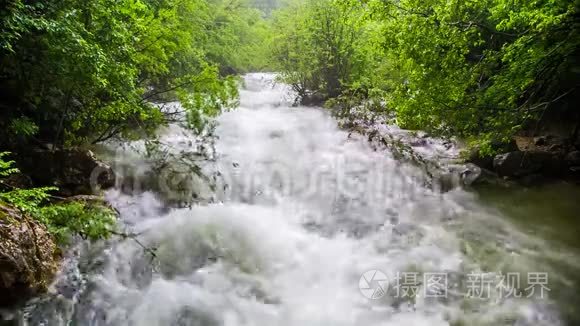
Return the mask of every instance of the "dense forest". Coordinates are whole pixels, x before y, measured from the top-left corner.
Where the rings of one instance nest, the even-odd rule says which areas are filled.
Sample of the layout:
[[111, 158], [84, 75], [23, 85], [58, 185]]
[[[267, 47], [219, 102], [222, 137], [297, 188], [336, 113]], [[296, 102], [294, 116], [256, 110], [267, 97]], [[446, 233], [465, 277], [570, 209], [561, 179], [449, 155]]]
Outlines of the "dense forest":
[[[342, 1], [296, 1], [276, 15], [273, 23], [275, 32], [274, 57], [279, 71], [304, 99], [313, 98], [319, 101], [331, 98], [341, 98], [352, 106], [354, 102], [371, 104], [375, 110], [395, 117], [398, 124], [406, 128], [427, 130], [438, 134], [463, 137], [481, 146], [482, 151], [489, 153], [498, 149], [498, 144], [507, 143], [513, 135], [531, 125], [549, 110], [562, 110], [578, 122], [577, 100], [580, 68], [579, 43], [580, 3], [576, 1], [512, 1], [508, 0], [458, 1], [380, 1]], [[578, 135], [577, 123], [573, 132]]]
[[178, 98], [187, 109], [190, 123], [198, 127], [202, 116], [211, 115], [235, 101], [236, 87], [231, 75], [262, 68], [262, 43], [258, 37], [266, 31], [260, 12], [239, 1], [171, 1], [22, 1], [7, 1], [2, 10], [1, 54], [2, 119], [1, 124], [3, 146], [16, 145], [23, 141], [47, 142], [57, 146], [67, 146], [102, 141], [118, 135], [130, 136], [136, 132], [150, 131], [168, 119], [152, 104], [168, 98]]

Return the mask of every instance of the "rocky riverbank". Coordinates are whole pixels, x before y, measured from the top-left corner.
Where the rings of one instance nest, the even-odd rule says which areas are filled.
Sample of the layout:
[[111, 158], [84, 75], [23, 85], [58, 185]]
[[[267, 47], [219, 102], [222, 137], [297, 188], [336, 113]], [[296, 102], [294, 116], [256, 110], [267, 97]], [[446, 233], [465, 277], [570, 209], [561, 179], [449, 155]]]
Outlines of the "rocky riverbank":
[[467, 161], [495, 174], [500, 178], [515, 180], [525, 185], [533, 185], [540, 184], [554, 180], [568, 180], [576, 183], [580, 182], [580, 138], [575, 140], [551, 135], [546, 135], [539, 137], [516, 136], [508, 150], [494, 156], [482, 157], [477, 148], [473, 149]]
[[[16, 305], [25, 301], [29, 298], [45, 291], [51, 283], [59, 267], [64, 249], [46, 225], [34, 218], [27, 212], [13, 205], [0, 201], [0, 294], [0, 306], [4, 307]], [[76, 201], [82, 202], [87, 210], [103, 203], [88, 203], [87, 198], [102, 189], [114, 186], [115, 176], [111, 168], [96, 158], [91, 151], [79, 149], [56, 150], [36, 149], [31, 151], [17, 154], [18, 169], [21, 171], [0, 179], [0, 186], [11, 191], [17, 191], [50, 186], [59, 188], [53, 194], [51, 201], [68, 203]]]
[[533, 137], [523, 135], [514, 137], [512, 142], [498, 151], [496, 155], [482, 156], [478, 148], [472, 148], [466, 153], [466, 147], [456, 140], [431, 137], [423, 132], [414, 132], [401, 129], [379, 114], [374, 114], [361, 108], [352, 108], [347, 112], [335, 108], [334, 112], [343, 128], [357, 134], [367, 136], [369, 141], [376, 146], [385, 146], [398, 158], [415, 164], [423, 168], [432, 179], [433, 186], [438, 187], [444, 191], [463, 185], [491, 184], [501, 186], [508, 186], [513, 183], [528, 186], [535, 186], [558, 180], [564, 180], [580, 184], [580, 137], [575, 138], [548, 134], [543, 136]]
[[15, 208], [0, 203], [0, 293], [0, 306], [7, 306], [16, 304], [30, 297], [46, 290], [58, 268], [61, 255], [60, 250], [45, 226]]

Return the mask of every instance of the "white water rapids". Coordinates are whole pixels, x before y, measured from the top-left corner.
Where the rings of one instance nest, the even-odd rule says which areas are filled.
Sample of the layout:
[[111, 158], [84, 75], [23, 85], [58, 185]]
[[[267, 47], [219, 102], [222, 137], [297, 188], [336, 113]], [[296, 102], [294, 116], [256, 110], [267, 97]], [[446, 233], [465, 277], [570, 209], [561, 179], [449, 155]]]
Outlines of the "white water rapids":
[[[266, 74], [251, 74], [246, 77], [239, 108], [218, 118], [216, 167], [227, 185], [222, 185], [214, 204], [167, 210], [151, 193], [129, 196], [112, 190], [106, 195], [121, 211], [123, 220], [138, 236], [140, 244], [157, 249], [153, 262], [136, 241], [125, 240], [81, 256], [76, 279], [66, 270], [49, 297], [30, 305], [21, 315], [24, 325], [148, 326], [185, 325], [263, 326], [488, 325], [563, 325], [556, 303], [549, 298], [504, 297], [493, 287], [488, 299], [468, 298], [465, 291], [469, 274], [522, 273], [521, 293], [526, 287], [525, 280], [528, 272], [546, 272], [553, 279], [562, 279], [556, 269], [541, 258], [549, 256], [554, 261], [566, 261], [566, 254], [555, 250], [542, 240], [523, 233], [509, 223], [496, 211], [484, 207], [475, 194], [459, 188], [445, 194], [428, 188], [424, 172], [413, 165], [395, 160], [387, 149], [375, 151], [364, 138], [339, 129], [335, 120], [324, 109], [293, 107], [287, 99], [287, 88], [273, 83], [273, 76]], [[390, 282], [369, 282], [368, 286], [374, 290], [382, 284], [387, 291], [370, 300], [360, 288], [362, 274], [375, 270], [385, 274]], [[403, 297], [394, 286], [402, 275], [413, 276], [414, 295]], [[431, 272], [446, 276], [447, 288], [430, 286], [426, 281]], [[165, 138], [178, 144], [183, 142], [182, 135], [168, 133]], [[77, 289], [70, 295], [63, 294], [66, 284]]]

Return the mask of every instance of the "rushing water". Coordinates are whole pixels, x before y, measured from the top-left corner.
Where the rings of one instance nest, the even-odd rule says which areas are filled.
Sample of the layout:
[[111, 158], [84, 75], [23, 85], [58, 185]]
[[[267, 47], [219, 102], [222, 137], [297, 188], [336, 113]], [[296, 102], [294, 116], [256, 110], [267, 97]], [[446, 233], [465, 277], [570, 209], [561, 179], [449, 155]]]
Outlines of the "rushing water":
[[[443, 193], [430, 189], [424, 171], [410, 164], [399, 162], [386, 150], [374, 150], [365, 139], [340, 130], [332, 117], [322, 109], [292, 107], [285, 87], [274, 84], [270, 74], [247, 75], [239, 108], [218, 118], [216, 160], [205, 168], [219, 172], [220, 185], [210, 204], [169, 210], [150, 192], [130, 196], [113, 189], [106, 196], [120, 210], [125, 227], [136, 233], [139, 241], [118, 241], [108, 244], [80, 244], [76, 255], [72, 255], [50, 295], [34, 301], [15, 317], [24, 325], [132, 325], [137, 326], [194, 325], [204, 326], [315, 325], [563, 325], [575, 322], [578, 246], [553, 241], [551, 232], [530, 232], [523, 218], [510, 211], [526, 197], [490, 191], [481, 195], [459, 188]], [[177, 128], [169, 128], [164, 138], [182, 151], [193, 146]], [[507, 273], [521, 282], [506, 282], [506, 289], [496, 286]], [[142, 248], [156, 248], [154, 258]], [[549, 223], [534, 217], [533, 223]]]

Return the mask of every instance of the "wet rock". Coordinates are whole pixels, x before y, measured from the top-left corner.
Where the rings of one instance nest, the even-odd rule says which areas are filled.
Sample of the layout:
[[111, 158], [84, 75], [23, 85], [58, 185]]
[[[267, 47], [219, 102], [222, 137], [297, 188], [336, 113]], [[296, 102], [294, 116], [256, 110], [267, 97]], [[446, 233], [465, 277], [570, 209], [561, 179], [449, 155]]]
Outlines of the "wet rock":
[[545, 136], [541, 136], [539, 137], [535, 137], [534, 140], [534, 144], [537, 146], [543, 146], [547, 144], [548, 142], [547, 137]]
[[494, 169], [501, 177], [522, 177], [528, 175], [539, 173], [549, 176], [557, 176], [562, 174], [565, 170], [560, 157], [552, 153], [543, 151], [529, 151], [525, 152], [514, 152], [498, 155], [494, 158]]
[[392, 232], [393, 236], [392, 240], [394, 245], [401, 245], [418, 244], [423, 239], [425, 235], [425, 231], [419, 226], [414, 224], [408, 223], [400, 223], [392, 228]]
[[26, 174], [30, 176], [34, 183], [38, 185], [59, 187], [61, 195], [67, 196], [78, 195], [86, 195], [93, 194], [94, 190], [112, 188], [115, 184], [115, 175], [111, 167], [96, 158], [94, 154], [88, 150], [74, 148], [54, 151], [38, 149], [24, 155], [19, 161], [21, 165], [21, 170]]
[[474, 164], [467, 164], [463, 170], [460, 175], [462, 181], [464, 185], [468, 186], [489, 185], [502, 185], [503, 183], [501, 179], [493, 172], [487, 169], [482, 168]]
[[482, 174], [482, 168], [474, 164], [468, 164], [464, 167], [466, 168], [461, 172], [460, 176], [462, 181], [464, 185], [471, 185], [479, 179]]
[[580, 164], [580, 151], [573, 151], [569, 153], [568, 153], [565, 158], [565, 161], [568, 166], [579, 166]]
[[420, 233], [421, 229], [417, 226], [413, 224], [407, 223], [400, 223], [393, 228], [393, 234], [401, 236], [408, 235], [409, 235], [413, 233]]
[[2, 180], [2, 184], [7, 186], [10, 188], [18, 188], [22, 189], [31, 188], [33, 185], [32, 181], [29, 176], [19, 172], [15, 173], [14, 173], [7, 177]]
[[361, 239], [370, 234], [380, 229], [384, 225], [374, 224], [370, 224], [362, 222], [357, 221], [355, 222], [351, 222], [346, 229], [348, 236], [357, 239]]
[[430, 136], [427, 132], [423, 131], [418, 131], [417, 133], [417, 137], [425, 139], [430, 138]]
[[397, 225], [399, 222], [399, 214], [395, 209], [389, 208], [388, 208], [385, 213], [388, 218], [390, 224], [393, 225]]
[[550, 152], [560, 152], [564, 150], [564, 148], [562, 144], [554, 144], [550, 146], [549, 149]]
[[17, 304], [32, 296], [45, 291], [55, 274], [57, 269], [60, 254], [56, 244], [44, 226], [15, 209], [0, 203], [0, 294], [0, 306], [9, 306]]
[[322, 94], [314, 93], [316, 94], [311, 94], [305, 95], [301, 98], [300, 103], [301, 105], [308, 106], [319, 106], [323, 105], [326, 100], [326, 99]]
[[462, 181], [460, 175], [454, 171], [445, 171], [447, 172], [442, 172], [437, 175], [435, 175], [432, 182], [432, 186], [434, 191], [438, 191], [444, 193], [451, 191], [461, 186]]
[[175, 317], [175, 321], [170, 324], [172, 326], [214, 326], [223, 324], [221, 321], [208, 312], [190, 307], [186, 307], [179, 311]]
[[466, 161], [467, 163], [471, 163], [476, 165], [482, 168], [487, 169], [489, 170], [493, 168], [493, 160], [494, 160], [493, 156], [485, 156], [480, 153], [480, 149], [479, 147], [475, 147], [470, 150], [469, 155]]
[[271, 133], [270, 131], [269, 138], [274, 139], [283, 138], [284, 134], [284, 132], [282, 131], [272, 131]]
[[493, 163], [494, 168], [500, 176], [514, 176], [522, 172], [523, 168], [524, 152], [512, 152], [510, 153], [502, 154], [498, 155], [494, 158]]
[[410, 142], [410, 146], [415, 147], [426, 147], [430, 144], [429, 143], [428, 139], [422, 138], [418, 139], [417, 139]]

